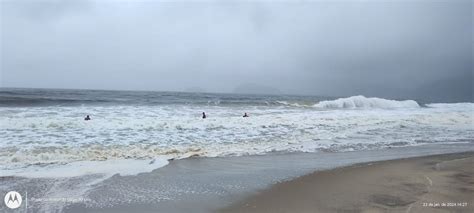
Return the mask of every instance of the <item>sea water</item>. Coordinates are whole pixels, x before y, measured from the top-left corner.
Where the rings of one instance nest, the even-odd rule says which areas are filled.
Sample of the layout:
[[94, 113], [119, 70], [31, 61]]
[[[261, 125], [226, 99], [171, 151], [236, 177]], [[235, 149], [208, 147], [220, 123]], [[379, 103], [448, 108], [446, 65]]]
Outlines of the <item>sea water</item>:
[[[170, 159], [179, 159], [191, 157], [220, 157], [250, 155], [262, 155], [278, 152], [339, 152], [382, 149], [391, 147], [416, 146], [427, 144], [474, 143], [474, 103], [420, 103], [414, 100], [389, 100], [380, 98], [359, 96], [340, 98], [305, 96], [221, 94], [197, 93], [73, 90], [29, 89], [0, 89], [0, 174], [30, 177], [67, 177], [98, 173], [130, 175], [146, 172], [166, 165]], [[85, 115], [90, 115], [93, 120], [85, 121]], [[206, 119], [201, 118], [202, 111], [208, 115]], [[241, 117], [246, 112], [250, 117]]]

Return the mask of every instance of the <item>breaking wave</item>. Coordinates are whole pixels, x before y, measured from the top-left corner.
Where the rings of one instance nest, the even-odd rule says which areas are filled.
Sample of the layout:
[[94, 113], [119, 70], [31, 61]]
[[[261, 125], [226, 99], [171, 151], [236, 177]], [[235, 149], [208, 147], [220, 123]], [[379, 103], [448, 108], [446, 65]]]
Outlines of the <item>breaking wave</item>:
[[343, 109], [366, 108], [379, 108], [384, 109], [405, 108], [419, 108], [420, 106], [416, 101], [412, 100], [396, 101], [398, 100], [390, 100], [379, 98], [374, 97], [368, 98], [364, 96], [358, 95], [360, 96], [355, 96], [328, 101], [322, 101], [313, 106], [317, 108], [332, 109]]

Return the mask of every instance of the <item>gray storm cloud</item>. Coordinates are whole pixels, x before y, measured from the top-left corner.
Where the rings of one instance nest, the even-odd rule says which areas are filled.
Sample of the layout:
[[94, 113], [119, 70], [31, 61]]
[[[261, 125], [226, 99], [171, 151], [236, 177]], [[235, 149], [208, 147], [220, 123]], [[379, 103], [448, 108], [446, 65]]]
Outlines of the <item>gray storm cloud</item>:
[[473, 15], [473, 4], [471, 0], [437, 1], [418, 0], [408, 1], [282, 1], [278, 2], [262, 1], [127, 1], [72, 0], [14, 1], [2, 0], [1, 5], [1, 87], [25, 87], [186, 91], [233, 92], [236, 88], [251, 87], [250, 92], [258, 92], [259, 88], [266, 92], [338, 96], [361, 95], [395, 98], [413, 98], [438, 101], [473, 101]]

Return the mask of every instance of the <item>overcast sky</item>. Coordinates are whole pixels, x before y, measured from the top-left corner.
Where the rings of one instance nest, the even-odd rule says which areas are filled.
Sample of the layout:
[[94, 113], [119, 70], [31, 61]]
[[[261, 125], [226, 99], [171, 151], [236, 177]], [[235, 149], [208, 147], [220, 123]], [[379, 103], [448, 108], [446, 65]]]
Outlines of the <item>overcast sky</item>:
[[284, 93], [345, 96], [362, 94], [367, 96], [404, 97], [416, 96], [432, 98], [442, 95], [449, 96], [458, 95], [460, 99], [472, 99], [473, 65], [473, 4], [471, 0], [430, 0], [372, 1], [353, 0], [337, 1], [256, 1], [250, 0], [192, 1], [55, 0], [1, 0], [1, 87], [65, 88], [186, 91], [184, 90], [204, 90], [210, 92], [232, 92], [238, 86], [251, 84], [255, 86], [269, 87]]

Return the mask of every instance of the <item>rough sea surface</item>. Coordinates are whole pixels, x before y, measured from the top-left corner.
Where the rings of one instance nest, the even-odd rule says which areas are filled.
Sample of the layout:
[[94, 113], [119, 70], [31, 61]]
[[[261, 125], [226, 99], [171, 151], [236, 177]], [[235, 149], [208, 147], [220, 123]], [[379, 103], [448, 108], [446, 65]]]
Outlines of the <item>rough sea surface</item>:
[[[192, 156], [215, 157], [250, 155], [261, 155], [277, 152], [337, 152], [380, 149], [389, 147], [416, 146], [427, 144], [470, 143], [474, 142], [474, 103], [418, 103], [413, 100], [390, 100], [355, 96], [341, 99], [304, 96], [278, 96], [161, 92], [26, 89], [4, 89], [0, 89], [0, 170], [3, 175], [12, 175], [34, 177], [61, 176], [74, 176], [86, 174], [105, 173], [112, 175], [118, 173], [125, 175], [149, 171], [166, 165], [169, 159], [180, 159]], [[201, 119], [201, 112], [206, 112], [208, 119]], [[92, 120], [84, 122], [85, 115], [90, 115]], [[246, 118], [241, 116], [246, 112], [251, 116]], [[82, 169], [72, 171], [69, 167]]]

